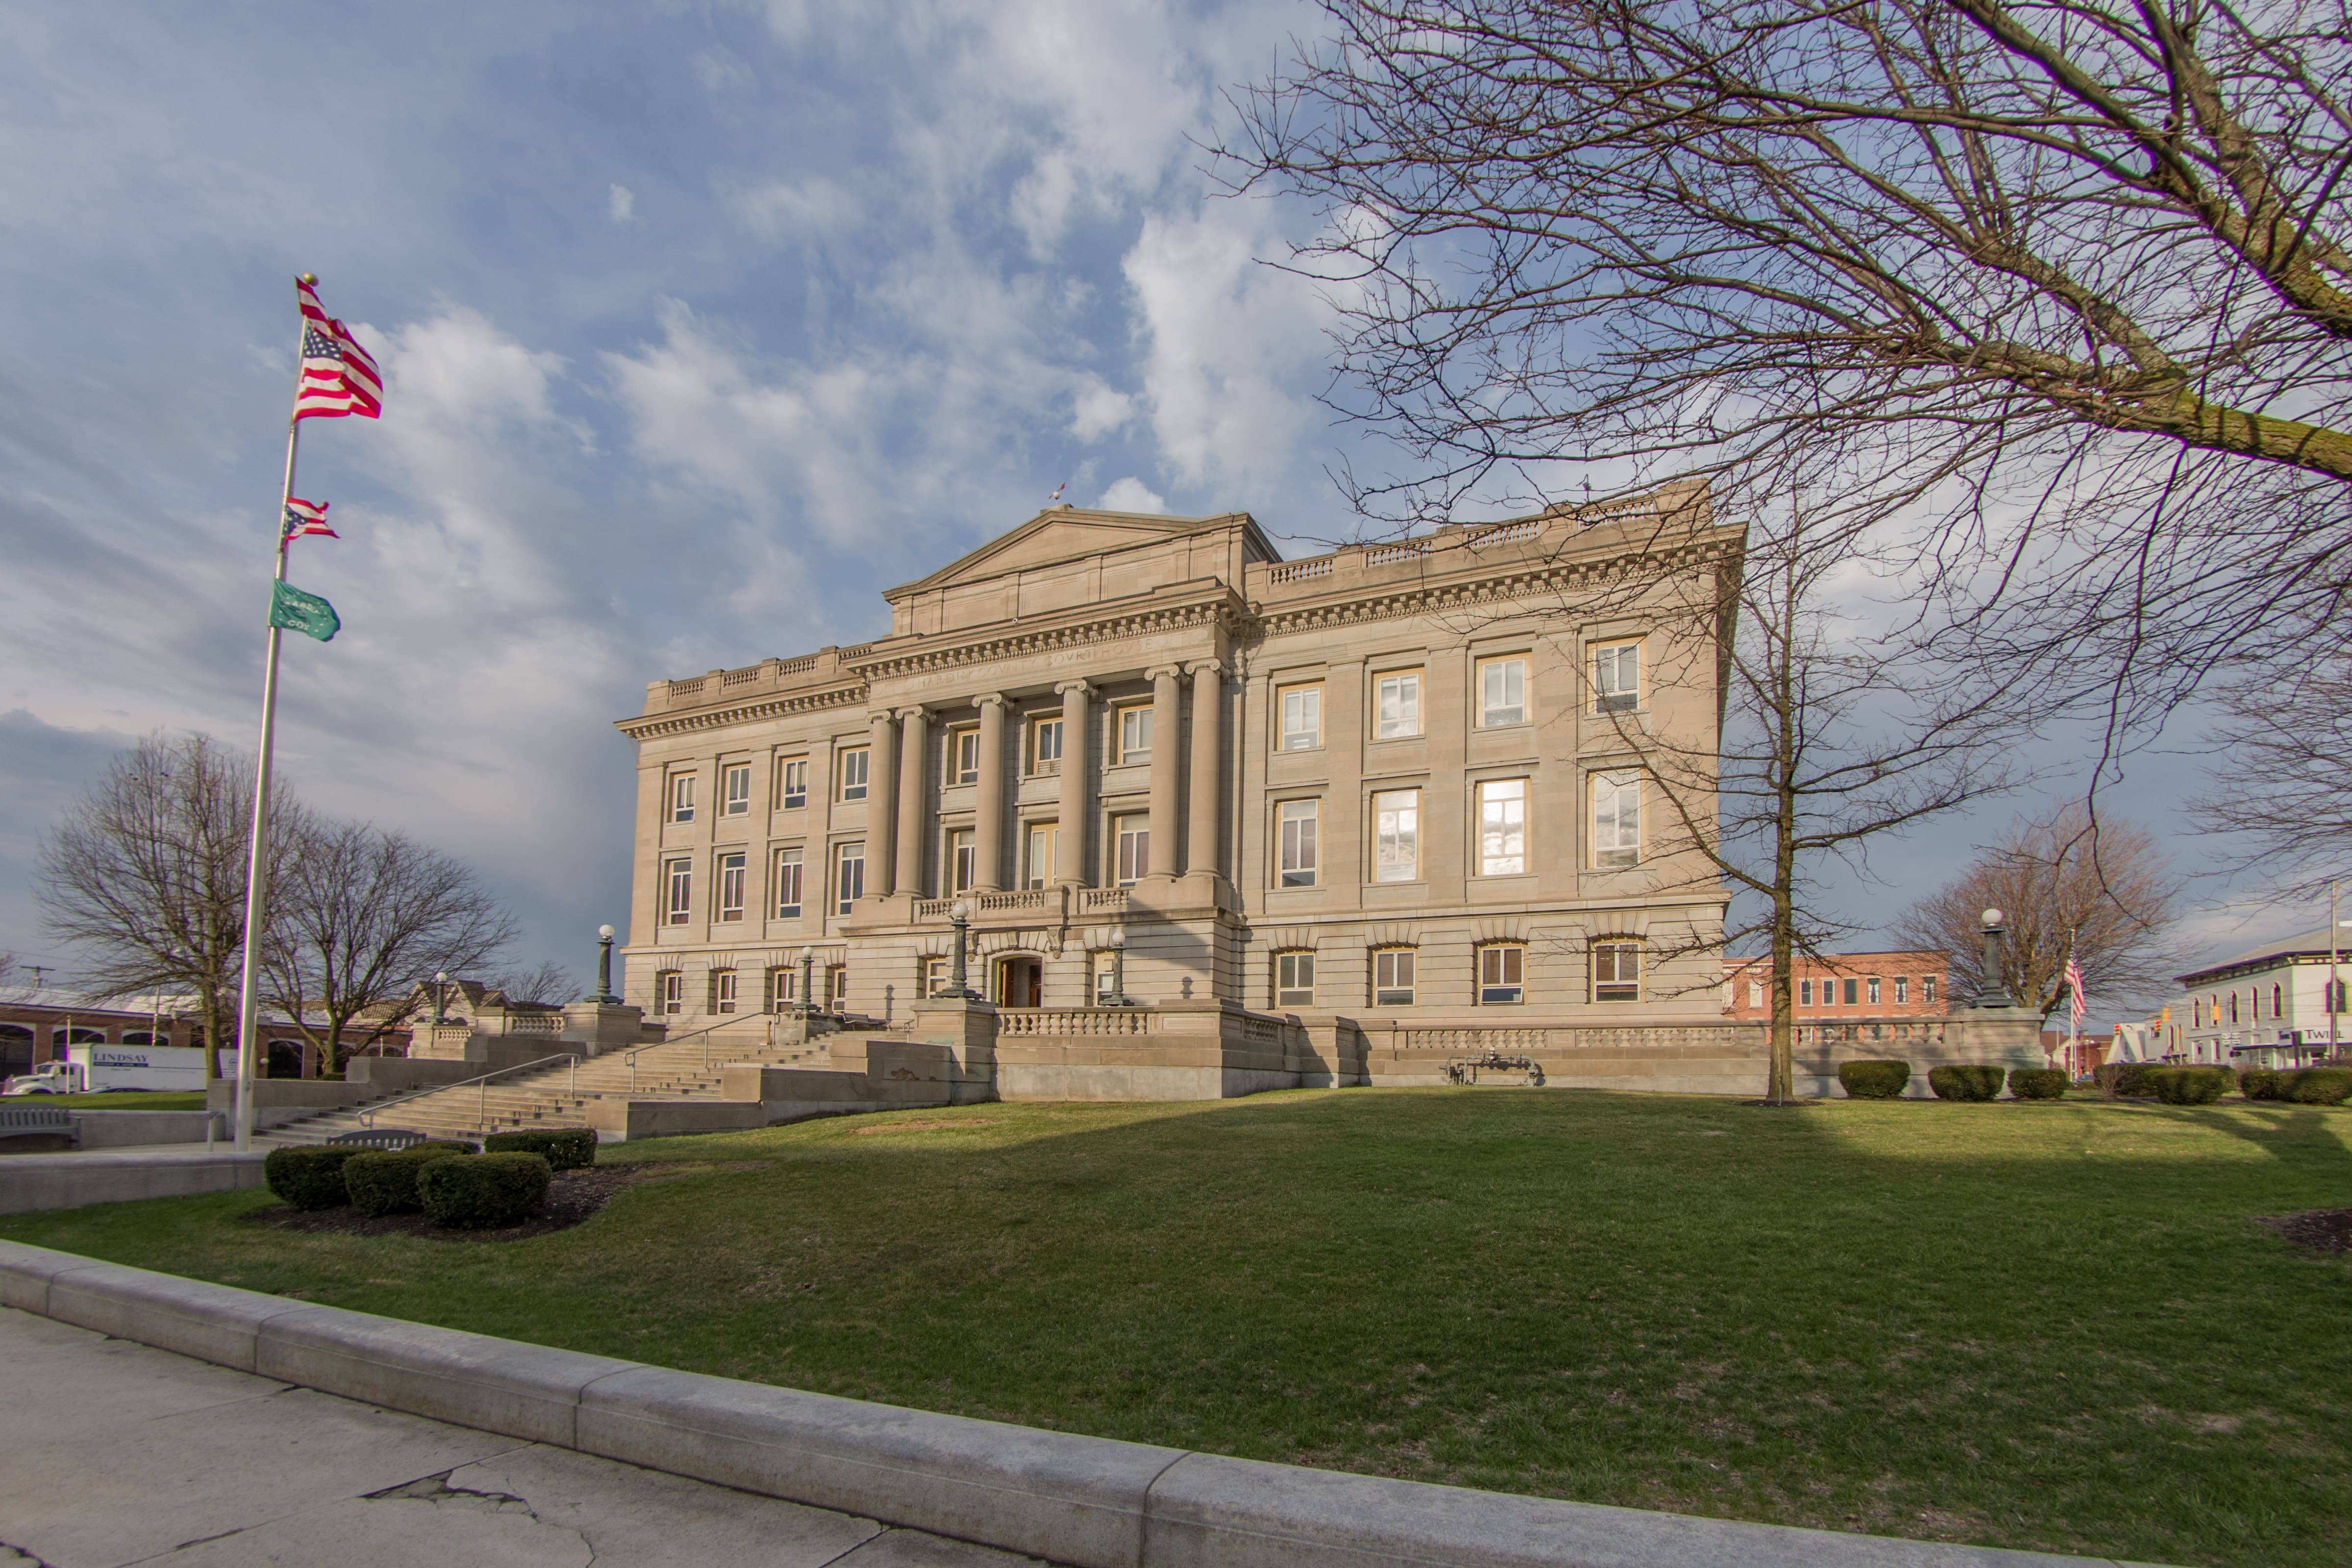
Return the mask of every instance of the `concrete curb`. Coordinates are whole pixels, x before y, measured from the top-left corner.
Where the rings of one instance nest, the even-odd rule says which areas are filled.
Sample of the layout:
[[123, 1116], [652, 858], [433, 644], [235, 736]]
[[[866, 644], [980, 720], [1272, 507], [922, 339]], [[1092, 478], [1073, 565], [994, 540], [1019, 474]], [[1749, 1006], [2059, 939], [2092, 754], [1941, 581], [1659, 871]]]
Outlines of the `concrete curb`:
[[0, 1214], [58, 1210], [106, 1203], [186, 1195], [262, 1186], [264, 1152], [237, 1152], [225, 1146], [209, 1151], [199, 1146], [186, 1150], [123, 1150], [0, 1156]]
[[680, 1372], [324, 1307], [0, 1240], [0, 1304], [205, 1360], [389, 1408], [1086, 1568], [2091, 1568], [2095, 1560], [1821, 1531], [1605, 1507], [1264, 1463], [982, 1421]]

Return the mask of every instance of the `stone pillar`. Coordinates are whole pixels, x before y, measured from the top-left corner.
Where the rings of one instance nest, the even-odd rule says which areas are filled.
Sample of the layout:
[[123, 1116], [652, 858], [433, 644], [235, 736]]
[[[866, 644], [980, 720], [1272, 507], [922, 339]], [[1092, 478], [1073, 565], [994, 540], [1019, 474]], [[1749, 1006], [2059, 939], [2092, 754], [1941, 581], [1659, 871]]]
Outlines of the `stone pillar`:
[[1149, 795], [1150, 862], [1153, 877], [1173, 877], [1180, 863], [1177, 849], [1177, 814], [1181, 772], [1179, 758], [1181, 746], [1181, 709], [1179, 670], [1171, 665], [1146, 672], [1153, 687], [1153, 731]]
[[[866, 809], [867, 895], [886, 898], [895, 890], [896, 785], [898, 771], [898, 726], [888, 711], [870, 715]], [[828, 873], [818, 870], [821, 879]]]
[[923, 897], [922, 870], [927, 834], [925, 803], [928, 793], [928, 725], [926, 710], [918, 706], [898, 710], [902, 742], [898, 781], [898, 809], [896, 840], [896, 881], [898, 889], [918, 898]]
[[1187, 873], [1219, 874], [1222, 869], [1221, 854], [1223, 667], [1216, 659], [1196, 661], [1188, 667], [1192, 679], [1192, 714], [1190, 742], [1189, 819], [1184, 868]]
[[1092, 887], [1088, 846], [1091, 812], [1090, 769], [1091, 746], [1090, 689], [1086, 681], [1061, 682], [1055, 689], [1062, 700], [1062, 755], [1059, 766], [1057, 883]]
[[1001, 694], [988, 693], [977, 699], [980, 714], [978, 737], [979, 757], [975, 829], [976, 864], [974, 887], [977, 890], [998, 891], [1007, 886], [1004, 875], [1004, 741], [1006, 700]]

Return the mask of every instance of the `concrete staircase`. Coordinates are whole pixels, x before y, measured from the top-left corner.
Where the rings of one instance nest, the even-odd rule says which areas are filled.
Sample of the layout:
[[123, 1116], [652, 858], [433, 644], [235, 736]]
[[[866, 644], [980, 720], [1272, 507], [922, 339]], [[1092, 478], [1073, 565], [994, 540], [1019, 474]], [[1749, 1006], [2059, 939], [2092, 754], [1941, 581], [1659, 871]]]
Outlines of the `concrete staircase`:
[[597, 1100], [721, 1099], [720, 1068], [732, 1064], [753, 1063], [768, 1066], [825, 1065], [829, 1037], [782, 1046], [771, 1044], [765, 1018], [754, 1018], [673, 1041], [512, 1072], [479, 1084], [464, 1084], [404, 1099], [396, 1097], [305, 1118], [255, 1134], [257, 1147], [324, 1144], [337, 1134], [375, 1125], [476, 1141], [489, 1132], [586, 1127], [588, 1105]]

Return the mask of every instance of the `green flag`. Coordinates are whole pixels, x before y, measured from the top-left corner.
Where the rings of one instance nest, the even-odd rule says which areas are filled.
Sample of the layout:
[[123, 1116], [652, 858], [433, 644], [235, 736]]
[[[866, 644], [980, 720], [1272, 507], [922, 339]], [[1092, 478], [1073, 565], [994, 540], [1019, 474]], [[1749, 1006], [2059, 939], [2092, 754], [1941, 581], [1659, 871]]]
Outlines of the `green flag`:
[[274, 627], [295, 630], [321, 642], [331, 641], [341, 626], [338, 616], [328, 600], [295, 588], [280, 580], [273, 583], [272, 601], [268, 624]]

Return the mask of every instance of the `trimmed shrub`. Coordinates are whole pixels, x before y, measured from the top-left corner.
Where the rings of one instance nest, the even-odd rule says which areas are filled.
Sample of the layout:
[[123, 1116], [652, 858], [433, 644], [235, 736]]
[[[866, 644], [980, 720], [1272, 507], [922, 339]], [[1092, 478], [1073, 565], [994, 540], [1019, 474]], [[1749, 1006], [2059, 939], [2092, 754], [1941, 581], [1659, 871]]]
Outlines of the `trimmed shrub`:
[[2341, 1068], [2314, 1067], [2277, 1076], [2283, 1079], [2281, 1098], [2298, 1104], [2329, 1106], [2340, 1104], [2352, 1096], [2352, 1069]]
[[345, 1168], [344, 1179], [352, 1206], [371, 1218], [417, 1210], [420, 1206], [418, 1174], [431, 1163], [471, 1155], [471, 1146], [428, 1142], [398, 1151], [368, 1152], [359, 1156]]
[[265, 1182], [272, 1193], [296, 1210], [314, 1211], [341, 1206], [349, 1202], [343, 1168], [349, 1161], [364, 1151], [349, 1147], [285, 1147], [269, 1152], [264, 1162]]
[[549, 1160], [537, 1152], [488, 1152], [473, 1159], [437, 1162], [419, 1171], [416, 1183], [425, 1212], [435, 1224], [454, 1228], [496, 1228], [518, 1224], [537, 1211], [543, 1203], [553, 1173]]
[[2248, 1068], [2238, 1072], [2238, 1082], [2241, 1092], [2248, 1100], [2278, 1100], [2285, 1098], [2284, 1074], [2270, 1069]]
[[1947, 1064], [1932, 1068], [1929, 1075], [1930, 1089], [1938, 1099], [1959, 1101], [1990, 1101], [2000, 1094], [2005, 1077], [2005, 1069], [1997, 1066], [1969, 1064]]
[[554, 1171], [590, 1167], [595, 1163], [598, 1139], [593, 1129], [520, 1131], [493, 1134], [484, 1140], [485, 1152], [516, 1152], [536, 1153], [545, 1157]]
[[2163, 1063], [2126, 1062], [2104, 1064], [2095, 1069], [2094, 1076], [2100, 1088], [2111, 1097], [2134, 1097], [2153, 1095], [2156, 1091], [2147, 1076], [2150, 1073], [2163, 1069]]
[[2009, 1069], [2008, 1087], [2017, 1100], [2057, 1100], [2063, 1095], [2068, 1086], [2068, 1079], [2063, 1069], [2048, 1068], [2023, 1068]]
[[2166, 1104], [2190, 1106], [2214, 1103], [2235, 1084], [2233, 1074], [2226, 1068], [2216, 1066], [2175, 1066], [2155, 1068], [2143, 1076], [2154, 1096]]
[[1838, 1068], [1838, 1078], [1849, 1097], [1856, 1099], [1888, 1100], [1901, 1097], [1910, 1079], [1911, 1065], [1902, 1060], [1861, 1059], [1841, 1063]]

